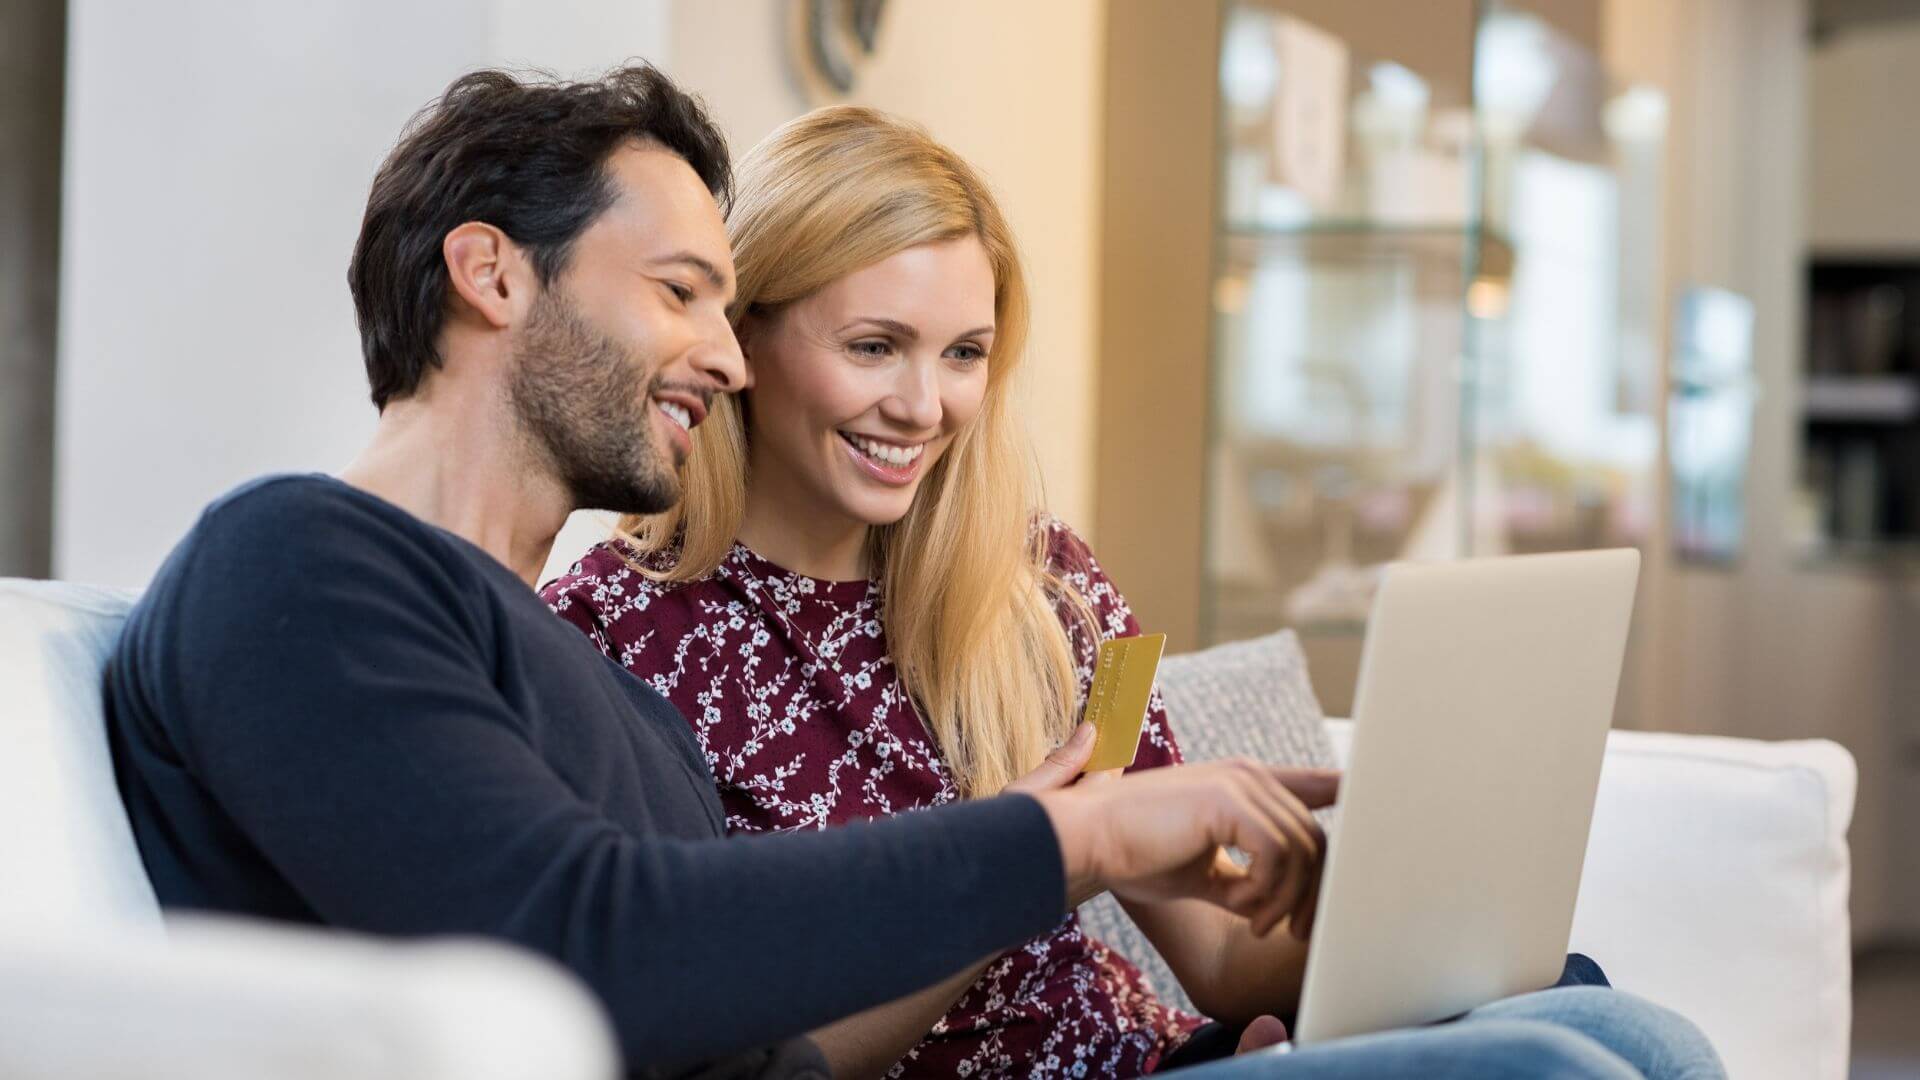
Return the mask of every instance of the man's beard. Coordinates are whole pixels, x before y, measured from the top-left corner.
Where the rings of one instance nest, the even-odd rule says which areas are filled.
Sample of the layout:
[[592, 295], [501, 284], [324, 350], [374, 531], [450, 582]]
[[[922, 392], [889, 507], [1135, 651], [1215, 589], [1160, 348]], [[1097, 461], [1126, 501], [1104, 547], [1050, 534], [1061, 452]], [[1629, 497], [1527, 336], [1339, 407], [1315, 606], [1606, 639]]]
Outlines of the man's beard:
[[574, 507], [648, 515], [668, 509], [680, 498], [680, 477], [654, 437], [651, 387], [643, 387], [643, 376], [654, 368], [590, 324], [563, 296], [548, 288], [535, 301], [528, 321], [515, 346], [509, 383], [510, 404], [515, 420], [534, 452], [569, 491]]

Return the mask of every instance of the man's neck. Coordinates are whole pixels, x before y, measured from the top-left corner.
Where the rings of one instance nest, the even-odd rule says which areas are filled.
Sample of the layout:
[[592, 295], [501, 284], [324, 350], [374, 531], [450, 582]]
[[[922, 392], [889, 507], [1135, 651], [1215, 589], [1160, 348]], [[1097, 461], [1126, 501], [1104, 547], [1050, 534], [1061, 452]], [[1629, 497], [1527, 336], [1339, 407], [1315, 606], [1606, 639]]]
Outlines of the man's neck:
[[480, 389], [468, 390], [436, 379], [411, 398], [388, 403], [371, 442], [340, 474], [341, 479], [477, 545], [533, 587], [571, 508], [569, 496], [547, 468], [539, 466], [513, 432], [505, 404]]
[[768, 473], [758, 462], [748, 472], [757, 482], [749, 483], [738, 540], [755, 553], [789, 571], [816, 578], [835, 581], [861, 580], [870, 576], [866, 547], [868, 526], [808, 504], [807, 488]]

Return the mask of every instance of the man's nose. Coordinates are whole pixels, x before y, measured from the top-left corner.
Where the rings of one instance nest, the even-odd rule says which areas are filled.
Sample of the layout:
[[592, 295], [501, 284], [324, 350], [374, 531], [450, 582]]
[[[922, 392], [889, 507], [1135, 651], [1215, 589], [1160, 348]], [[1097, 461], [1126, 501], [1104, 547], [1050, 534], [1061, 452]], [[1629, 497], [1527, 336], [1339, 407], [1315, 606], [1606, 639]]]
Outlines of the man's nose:
[[717, 329], [709, 333], [707, 341], [694, 351], [692, 360], [695, 370], [710, 380], [720, 392], [737, 393], [746, 388], [747, 376], [745, 361], [738, 341], [731, 327], [723, 318], [719, 322]]

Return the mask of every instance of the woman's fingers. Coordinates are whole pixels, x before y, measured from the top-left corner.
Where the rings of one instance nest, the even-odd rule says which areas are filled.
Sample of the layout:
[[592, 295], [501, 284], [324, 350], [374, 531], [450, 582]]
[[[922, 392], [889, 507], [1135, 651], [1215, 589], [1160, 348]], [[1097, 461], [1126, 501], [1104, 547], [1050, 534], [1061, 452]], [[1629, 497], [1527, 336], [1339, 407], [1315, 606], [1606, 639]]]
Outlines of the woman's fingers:
[[1090, 758], [1096, 741], [1094, 724], [1082, 721], [1067, 741], [1050, 753], [1036, 768], [1006, 786], [1008, 791], [1030, 793], [1063, 787], [1072, 782]]

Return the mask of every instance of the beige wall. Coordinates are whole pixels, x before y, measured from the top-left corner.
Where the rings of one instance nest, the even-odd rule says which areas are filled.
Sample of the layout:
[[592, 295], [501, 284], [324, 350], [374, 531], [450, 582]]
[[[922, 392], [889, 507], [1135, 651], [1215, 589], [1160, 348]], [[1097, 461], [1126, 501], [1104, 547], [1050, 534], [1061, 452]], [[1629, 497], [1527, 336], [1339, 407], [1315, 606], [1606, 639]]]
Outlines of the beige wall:
[[1809, 87], [1808, 235], [1811, 247], [1858, 251], [1891, 248], [1910, 253], [1920, 245], [1920, 138], [1914, 138], [1913, 103], [1920, 100], [1920, 21], [1880, 24], [1836, 35], [1813, 52], [1808, 69]]
[[[1025, 392], [1027, 418], [1055, 512], [1084, 532], [1092, 529], [1093, 390], [1098, 241], [1102, 53], [1106, 8], [1102, 0], [967, 0], [906, 0], [888, 5], [880, 29], [879, 48], [849, 100], [894, 111], [926, 126], [988, 174], [1019, 238], [1028, 266], [1034, 313]], [[668, 65], [674, 75], [703, 95], [741, 153], [776, 126], [813, 105], [790, 73], [788, 21], [794, 5], [786, 0], [674, 0]]]

